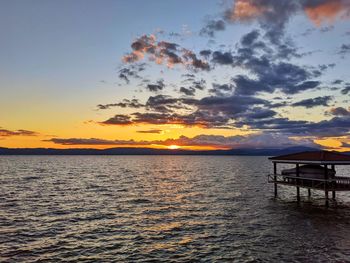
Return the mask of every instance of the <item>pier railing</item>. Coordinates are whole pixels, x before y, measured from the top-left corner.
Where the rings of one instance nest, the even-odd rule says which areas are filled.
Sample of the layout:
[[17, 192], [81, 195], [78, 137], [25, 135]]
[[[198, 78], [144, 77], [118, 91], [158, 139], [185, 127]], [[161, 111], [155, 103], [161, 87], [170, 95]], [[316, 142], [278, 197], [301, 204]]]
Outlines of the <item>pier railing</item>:
[[316, 178], [300, 177], [288, 175], [276, 174], [268, 174], [268, 182], [273, 183], [289, 185], [293, 185], [299, 187], [318, 189], [322, 190], [326, 188], [331, 191], [333, 190], [338, 191], [342, 191], [350, 190], [350, 177], [337, 177], [326, 179]]

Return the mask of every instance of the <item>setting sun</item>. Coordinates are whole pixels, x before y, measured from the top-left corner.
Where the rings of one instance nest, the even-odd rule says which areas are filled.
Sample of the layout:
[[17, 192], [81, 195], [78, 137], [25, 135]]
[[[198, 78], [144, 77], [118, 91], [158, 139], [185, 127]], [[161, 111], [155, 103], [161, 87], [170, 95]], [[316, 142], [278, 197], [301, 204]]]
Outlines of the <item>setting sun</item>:
[[168, 146], [168, 150], [169, 149], [173, 150], [181, 148], [180, 146], [176, 145], [172, 145]]

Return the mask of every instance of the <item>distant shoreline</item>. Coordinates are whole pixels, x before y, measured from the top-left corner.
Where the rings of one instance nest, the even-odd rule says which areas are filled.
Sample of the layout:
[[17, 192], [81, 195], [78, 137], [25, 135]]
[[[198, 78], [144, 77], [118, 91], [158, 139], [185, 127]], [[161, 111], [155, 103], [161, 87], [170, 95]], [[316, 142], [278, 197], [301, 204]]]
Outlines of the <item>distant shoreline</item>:
[[[294, 146], [296, 147], [280, 148], [245, 148], [222, 150], [183, 150], [179, 149], [175, 150], [167, 149], [139, 148], [117, 148], [99, 149], [87, 148], [83, 149], [77, 148], [66, 149], [44, 148], [0, 148], [0, 155], [46, 155], [105, 155], [175, 155], [184, 155], [201, 156], [205, 155], [218, 156], [266, 156], [278, 155], [292, 153], [303, 151], [313, 151], [319, 149], [301, 146]], [[345, 152], [346, 154], [350, 154], [350, 152]]]

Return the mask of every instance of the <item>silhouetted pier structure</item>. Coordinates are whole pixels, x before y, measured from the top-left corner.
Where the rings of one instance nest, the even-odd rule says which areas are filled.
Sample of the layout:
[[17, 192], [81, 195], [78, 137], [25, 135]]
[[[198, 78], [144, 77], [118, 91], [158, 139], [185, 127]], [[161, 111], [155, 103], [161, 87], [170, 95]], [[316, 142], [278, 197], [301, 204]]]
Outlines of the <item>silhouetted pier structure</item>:
[[[300, 201], [300, 188], [308, 188], [308, 196], [311, 196], [311, 189], [324, 191], [327, 207], [329, 204], [329, 192], [332, 192], [332, 199], [336, 199], [336, 191], [350, 191], [350, 177], [340, 176], [336, 176], [335, 166], [340, 165], [350, 165], [350, 156], [338, 152], [322, 151], [310, 151], [278, 156], [269, 158], [272, 162], [274, 167], [273, 174], [268, 174], [268, 182], [274, 184], [274, 194], [277, 198], [278, 184], [296, 187], [297, 193], [297, 200]], [[285, 169], [278, 173], [277, 164], [281, 163], [295, 164], [295, 168], [289, 169]]]

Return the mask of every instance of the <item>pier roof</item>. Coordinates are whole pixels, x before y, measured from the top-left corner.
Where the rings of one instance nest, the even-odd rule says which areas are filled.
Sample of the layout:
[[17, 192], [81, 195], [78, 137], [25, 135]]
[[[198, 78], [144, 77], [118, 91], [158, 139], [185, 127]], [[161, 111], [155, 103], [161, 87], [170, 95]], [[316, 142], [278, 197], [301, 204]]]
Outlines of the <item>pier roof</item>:
[[304, 152], [301, 152], [297, 153], [271, 157], [269, 159], [274, 162], [285, 163], [301, 163], [308, 164], [306, 163], [313, 164], [337, 164], [350, 165], [350, 155], [349, 155], [334, 151], [308, 151]]

